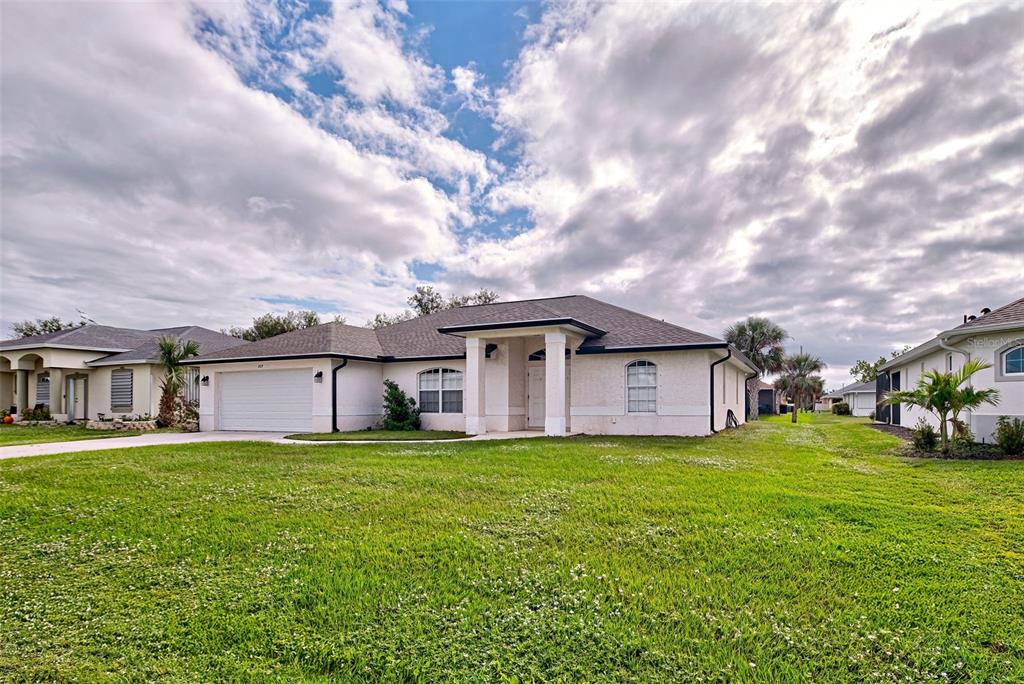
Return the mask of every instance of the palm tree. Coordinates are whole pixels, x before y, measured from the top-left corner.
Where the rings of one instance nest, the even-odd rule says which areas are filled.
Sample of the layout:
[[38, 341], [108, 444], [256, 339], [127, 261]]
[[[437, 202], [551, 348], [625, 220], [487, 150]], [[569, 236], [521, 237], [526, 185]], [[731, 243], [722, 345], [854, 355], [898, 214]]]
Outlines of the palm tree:
[[942, 372], [934, 369], [924, 372], [913, 390], [889, 392], [882, 401], [887, 405], [906, 404], [927, 410], [939, 419], [941, 446], [943, 455], [949, 455], [949, 435], [947, 423], [951, 422], [958, 434], [965, 429], [959, 419], [960, 411], [977, 408], [985, 403], [996, 406], [999, 399], [999, 391], [995, 389], [977, 389], [971, 386], [962, 387], [976, 372], [992, 367], [976, 358], [968, 360], [957, 372]]
[[810, 354], [802, 353], [787, 356], [783, 359], [779, 377], [775, 383], [776, 388], [788, 394], [793, 401], [792, 423], [797, 423], [797, 410], [801, 405], [804, 396], [812, 396], [816, 389], [823, 386], [823, 381], [817, 374], [826, 368], [826, 364], [819, 358]]
[[[735, 347], [760, 369], [759, 376], [780, 372], [784, 355], [782, 343], [788, 336], [785, 330], [767, 318], [753, 316], [728, 327], [723, 334], [724, 339]], [[746, 381], [750, 407], [750, 419], [758, 418], [758, 393], [759, 385], [756, 377]]]
[[163, 337], [158, 340], [158, 345], [160, 364], [164, 367], [165, 375], [161, 385], [162, 391], [158, 419], [158, 424], [164, 427], [173, 425], [175, 421], [174, 413], [177, 396], [184, 381], [184, 369], [181, 362], [199, 355], [199, 345], [193, 341], [181, 341], [172, 337]]

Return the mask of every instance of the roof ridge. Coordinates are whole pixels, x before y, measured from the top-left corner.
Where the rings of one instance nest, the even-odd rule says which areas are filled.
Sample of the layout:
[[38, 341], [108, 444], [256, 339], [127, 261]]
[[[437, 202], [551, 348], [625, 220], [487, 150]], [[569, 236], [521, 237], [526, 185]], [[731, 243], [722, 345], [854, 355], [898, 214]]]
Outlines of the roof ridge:
[[470, 308], [508, 304], [535, 302], [546, 301], [558, 299], [567, 299], [584, 295], [570, 294], [571, 295], [564, 295], [513, 300], [474, 304], [465, 304], [455, 308]]
[[669, 322], [664, 319], [660, 319], [625, 307], [591, 297], [587, 295], [572, 295], [575, 297], [580, 297], [635, 315], [654, 321], [661, 324], [670, 326], [686, 332], [705, 336], [718, 341], [725, 341], [724, 339], [712, 336]]

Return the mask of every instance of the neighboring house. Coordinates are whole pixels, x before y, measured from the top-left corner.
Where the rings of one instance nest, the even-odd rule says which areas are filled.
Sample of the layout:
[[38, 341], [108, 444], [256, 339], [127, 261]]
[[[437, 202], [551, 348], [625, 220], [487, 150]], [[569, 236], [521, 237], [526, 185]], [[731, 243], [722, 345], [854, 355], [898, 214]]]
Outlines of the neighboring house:
[[364, 429], [381, 422], [383, 381], [390, 378], [418, 402], [424, 429], [463, 430], [470, 434], [538, 429], [550, 435], [574, 433], [704, 435], [725, 428], [730, 417], [744, 423], [745, 383], [758, 369], [724, 341], [584, 296], [569, 296], [460, 307], [373, 330], [333, 322], [200, 356], [201, 430], [258, 430], [299, 432]]
[[[998, 417], [1002, 415], [1024, 417], [1024, 297], [995, 310], [982, 309], [981, 315], [965, 317], [963, 324], [940, 333], [930, 340], [883, 365], [876, 384], [876, 400], [880, 403], [886, 392], [897, 389], [913, 389], [925, 370], [956, 371], [968, 358], [979, 358], [993, 367], [974, 374], [971, 383], [975, 388], [994, 388], [1000, 391], [998, 406], [985, 405], [961, 416], [978, 440], [991, 441]], [[921, 417], [938, 428], [938, 420], [929, 412], [905, 404], [879, 407], [878, 419], [882, 422], [913, 428]]]
[[843, 399], [842, 395], [837, 392], [833, 392], [824, 395], [815, 403], [815, 410], [829, 412], [834, 404], [841, 402]]
[[777, 390], [773, 385], [762, 380], [758, 380], [758, 411], [759, 415], [774, 415], [779, 413], [779, 407], [782, 402], [782, 393]]
[[[164, 336], [197, 342], [201, 352], [216, 352], [246, 344], [242, 340], [200, 327], [188, 326], [151, 330], [140, 330], [91, 324], [56, 332], [0, 342], [0, 408], [15, 407], [18, 413], [41, 404], [48, 407], [52, 416], [60, 420], [95, 419], [102, 413], [109, 417], [157, 414], [164, 371], [159, 364], [158, 340]], [[192, 368], [184, 387], [187, 397], [198, 401], [197, 369]]]
[[865, 417], [870, 416], [876, 409], [876, 399], [875, 394], [876, 386], [874, 382], [855, 383], [830, 393], [822, 398], [829, 401], [828, 410], [831, 410], [831, 405], [840, 401], [846, 402], [850, 408], [851, 415]]

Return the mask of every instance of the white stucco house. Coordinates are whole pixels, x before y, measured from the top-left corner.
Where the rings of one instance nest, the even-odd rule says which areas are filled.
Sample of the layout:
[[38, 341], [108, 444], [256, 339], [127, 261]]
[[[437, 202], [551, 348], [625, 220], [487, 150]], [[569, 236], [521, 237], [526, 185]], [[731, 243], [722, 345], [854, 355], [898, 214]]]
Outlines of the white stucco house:
[[[245, 344], [242, 340], [197, 326], [144, 330], [90, 324], [56, 332], [0, 342], [0, 408], [14, 408], [16, 414], [39, 405], [47, 407], [54, 418], [60, 420], [97, 419], [100, 414], [111, 417], [157, 414], [164, 372], [158, 361], [158, 340], [163, 337], [195, 341], [201, 352], [213, 352]], [[190, 398], [198, 399], [198, 383], [189, 381], [184, 389]], [[198, 368], [190, 370], [190, 378], [197, 378]]]
[[[991, 441], [998, 417], [1004, 415], [1024, 418], [1024, 297], [994, 310], [983, 309], [979, 316], [965, 316], [963, 324], [939, 333], [933, 338], [883, 365], [876, 384], [876, 400], [880, 403], [885, 393], [892, 390], [914, 388], [924, 371], [932, 369], [951, 371], [959, 369], [967, 359], [978, 358], [993, 366], [974, 375], [972, 385], [979, 388], [997, 388], [1001, 394], [998, 406], [983, 406], [962, 416], [978, 440]], [[908, 405], [879, 406], [878, 421], [913, 428], [922, 417], [937, 428], [939, 422], [930, 413]]]
[[419, 403], [424, 429], [463, 430], [470, 434], [538, 429], [549, 435], [577, 434], [706, 435], [745, 420], [745, 380], [757, 372], [753, 364], [722, 340], [581, 295], [459, 307], [374, 330], [334, 322], [203, 355], [193, 361], [200, 369], [200, 429], [299, 432], [349, 431], [376, 426], [382, 419], [383, 380], [391, 379]]
[[822, 410], [831, 410], [832, 404], [840, 401], [848, 403], [852, 416], [869, 417], [876, 409], [876, 385], [873, 381], [866, 383], [856, 383], [848, 385], [828, 394], [823, 397], [827, 402], [827, 407]]

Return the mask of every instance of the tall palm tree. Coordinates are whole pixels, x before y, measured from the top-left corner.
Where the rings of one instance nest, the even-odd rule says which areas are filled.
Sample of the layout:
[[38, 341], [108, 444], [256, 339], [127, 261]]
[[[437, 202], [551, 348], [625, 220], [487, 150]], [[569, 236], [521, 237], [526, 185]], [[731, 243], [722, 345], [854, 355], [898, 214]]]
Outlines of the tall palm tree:
[[[723, 334], [725, 340], [735, 347], [760, 369], [759, 376], [780, 372], [785, 352], [782, 343], [788, 336], [784, 329], [767, 318], [753, 316], [728, 327]], [[747, 389], [750, 407], [750, 419], [758, 418], [758, 377], [747, 380]]]
[[976, 358], [968, 360], [957, 372], [944, 372], [933, 369], [924, 372], [913, 390], [889, 392], [882, 401], [887, 405], [906, 404], [927, 410], [939, 419], [942, 454], [949, 455], [949, 438], [948, 423], [952, 423], [956, 432], [962, 430], [959, 416], [961, 411], [976, 408], [985, 403], [995, 406], [999, 400], [999, 391], [995, 389], [977, 389], [971, 386], [964, 386], [974, 374], [992, 366]]
[[797, 411], [806, 396], [812, 396], [817, 388], [823, 386], [823, 381], [817, 374], [826, 368], [826, 364], [818, 357], [805, 353], [786, 356], [783, 360], [780, 375], [775, 384], [777, 388], [787, 393], [793, 401], [792, 423], [797, 423]]
[[184, 369], [182, 361], [199, 355], [199, 345], [191, 340], [183, 342], [174, 337], [163, 337], [158, 340], [158, 347], [160, 363], [164, 369], [165, 375], [161, 385], [162, 391], [158, 419], [158, 424], [164, 427], [173, 425], [175, 420], [174, 414], [176, 399], [184, 381]]

